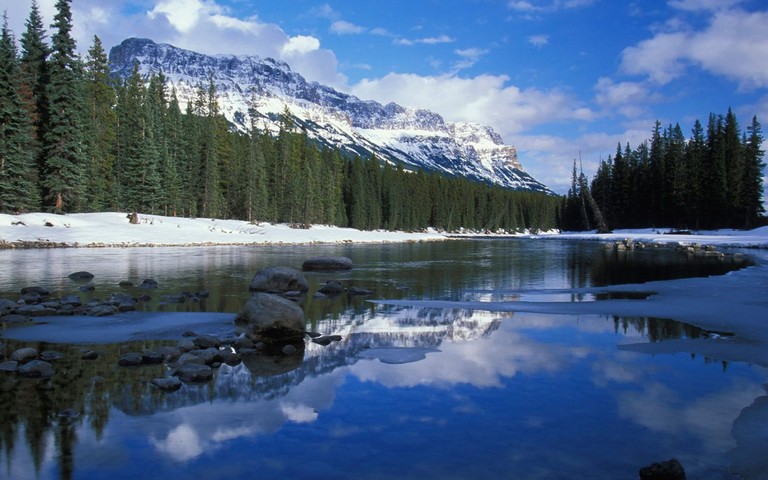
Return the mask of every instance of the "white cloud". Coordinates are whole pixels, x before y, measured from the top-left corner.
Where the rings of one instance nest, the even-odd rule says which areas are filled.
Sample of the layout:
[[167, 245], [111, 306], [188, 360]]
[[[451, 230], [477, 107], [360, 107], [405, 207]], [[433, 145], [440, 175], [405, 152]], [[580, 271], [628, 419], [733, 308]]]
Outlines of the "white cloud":
[[367, 30], [365, 28], [343, 20], [337, 20], [332, 23], [330, 28], [331, 32], [337, 34], [341, 35], [352, 34], [358, 34], [363, 33]]
[[692, 64], [713, 74], [733, 79], [744, 89], [768, 87], [768, 64], [764, 61], [768, 56], [768, 38], [765, 34], [765, 27], [768, 23], [768, 11], [760, 12], [748, 12], [740, 10], [714, 12], [709, 25], [702, 31], [693, 31], [689, 30], [659, 33], [635, 46], [626, 48], [622, 53], [621, 72], [634, 75], [646, 75], [652, 80], [660, 84], [665, 84], [682, 76]]
[[469, 48], [465, 49], [460, 49], [454, 50], [454, 53], [460, 57], [460, 60], [453, 64], [454, 71], [458, 71], [463, 69], [470, 68], [476, 64], [480, 59], [482, 57], [488, 53], [488, 50], [476, 48]]
[[539, 13], [549, 13], [559, 11], [565, 9], [570, 9], [584, 7], [592, 5], [597, 0], [556, 0], [549, 2], [543, 3], [539, 1], [535, 4], [526, 0], [515, 0], [507, 3], [507, 7], [512, 10], [526, 14]]
[[163, 15], [167, 20], [177, 31], [185, 33], [189, 32], [197, 23], [204, 14], [217, 14], [222, 10], [214, 5], [205, 5], [199, 0], [164, 0], [159, 3], [147, 14], [150, 19], [155, 19]]
[[455, 42], [455, 39], [447, 35], [443, 34], [435, 37], [427, 37], [415, 39], [411, 39], [399, 38], [394, 41], [395, 44], [398, 45], [410, 46], [418, 44], [426, 44], [431, 45], [449, 43]]
[[725, 10], [730, 8], [743, 2], [743, 0], [670, 0], [669, 5], [670, 7], [686, 11], [706, 11]]
[[652, 92], [647, 84], [642, 82], [615, 82], [611, 79], [606, 77], [600, 77], [594, 88], [596, 92], [595, 97], [595, 101], [598, 105], [611, 112], [620, 114], [628, 118], [635, 118], [649, 113], [649, 106], [654, 103], [657, 103], [663, 100], [662, 96], [658, 93]]
[[545, 35], [541, 34], [543, 35], [533, 35], [528, 37], [528, 42], [533, 45], [537, 47], [541, 47], [548, 44], [549, 42], [549, 35]]
[[512, 139], [515, 135], [538, 124], [555, 121], [574, 120], [591, 120], [595, 114], [571, 96], [557, 89], [543, 90], [532, 88], [524, 90], [509, 84], [509, 77], [502, 75], [481, 75], [470, 78], [464, 78], [454, 75], [430, 76], [391, 73], [379, 79], [365, 79], [351, 87], [352, 93], [361, 98], [374, 99], [384, 103], [393, 101], [402, 105], [426, 108], [439, 113], [450, 121], [476, 122], [493, 126], [505, 138]]
[[316, 38], [309, 36], [297, 36], [289, 38], [287, 43], [284, 44], [282, 48], [282, 54], [285, 56], [301, 55], [318, 50], [320, 46], [320, 41]]

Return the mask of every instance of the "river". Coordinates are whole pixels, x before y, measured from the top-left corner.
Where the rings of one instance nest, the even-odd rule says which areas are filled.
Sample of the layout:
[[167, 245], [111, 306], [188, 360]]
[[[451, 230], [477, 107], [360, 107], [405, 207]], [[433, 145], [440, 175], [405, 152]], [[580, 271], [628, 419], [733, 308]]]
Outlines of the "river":
[[[0, 298], [17, 299], [23, 286], [44, 285], [55, 296], [77, 293], [84, 302], [118, 291], [142, 298], [137, 312], [121, 315], [126, 320], [211, 319], [224, 331], [249, 294], [248, 284], [255, 271], [270, 266], [300, 266], [303, 260], [314, 255], [346, 255], [356, 268], [342, 273], [307, 273], [311, 291], [301, 300], [309, 330], [342, 337], [326, 347], [307, 341], [305, 350], [296, 355], [263, 356], [234, 366], [220, 365], [211, 383], [185, 384], [176, 392], [161, 392], [148, 383], [167, 374], [168, 366], [117, 367], [117, 359], [125, 352], [175, 344], [179, 340], [130, 337], [99, 342], [100, 318], [81, 340], [34, 339], [36, 326], [8, 327], [2, 340], [5, 357], [21, 346], [63, 353], [50, 380], [30, 380], [0, 371], [0, 475], [15, 479], [168, 478], [365, 478], [378, 479], [521, 478], [636, 478], [640, 466], [675, 457], [685, 466], [689, 478], [762, 478], [744, 468], [739, 434], [757, 405], [765, 401], [766, 368], [683, 353], [660, 355], [638, 353], [621, 346], [711, 335], [697, 327], [659, 318], [474, 311], [457, 309], [405, 308], [374, 304], [369, 299], [461, 300], [595, 302], [601, 295], [567, 292], [575, 288], [723, 274], [744, 264], [713, 256], [693, 256], [660, 247], [617, 253], [596, 242], [529, 239], [479, 239], [378, 245], [101, 249], [8, 250], [0, 252]], [[373, 290], [372, 296], [313, 297], [313, 292], [328, 280]], [[87, 284], [73, 281], [66, 276], [82, 269], [95, 275]], [[101, 352], [98, 360], [81, 360], [85, 348]], [[148, 277], [159, 282], [156, 290], [137, 287]], [[63, 339], [67, 316], [56, 320]]]

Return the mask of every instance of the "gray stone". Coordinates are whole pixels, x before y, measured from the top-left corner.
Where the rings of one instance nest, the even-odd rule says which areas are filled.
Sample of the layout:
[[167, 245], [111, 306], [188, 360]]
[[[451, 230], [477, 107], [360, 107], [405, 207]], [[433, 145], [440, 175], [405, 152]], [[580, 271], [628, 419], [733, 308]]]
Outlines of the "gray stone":
[[20, 366], [17, 371], [19, 375], [30, 378], [47, 378], [53, 376], [54, 372], [52, 365], [50, 363], [40, 360], [33, 360]]
[[296, 354], [297, 350], [296, 347], [290, 344], [286, 344], [288, 345], [283, 346], [282, 350], [281, 350], [283, 354], [288, 355], [292, 355]]
[[86, 271], [80, 271], [72, 273], [67, 277], [71, 279], [71, 280], [80, 281], [90, 280], [95, 276], [91, 273]]
[[279, 296], [266, 293], [255, 293], [246, 303], [236, 317], [235, 322], [238, 332], [244, 334], [254, 340], [261, 340], [273, 342], [288, 342], [299, 339], [303, 339], [304, 333], [304, 314], [302, 309], [294, 303]]
[[347, 257], [341, 256], [320, 256], [308, 259], [302, 264], [302, 270], [307, 271], [329, 271], [348, 270], [353, 268], [353, 261]]
[[64, 295], [66, 296], [62, 297], [60, 301], [61, 305], [67, 305], [78, 306], [82, 305], [81, 299], [79, 295]]
[[20, 294], [23, 295], [27, 293], [33, 292], [38, 294], [43, 297], [50, 295], [49, 291], [43, 287], [36, 286], [32, 286], [30, 287], [25, 287], [21, 289]]
[[12, 353], [10, 359], [18, 362], [22, 364], [29, 362], [38, 358], [38, 352], [35, 348], [27, 347], [16, 350]]
[[11, 372], [15, 372], [18, 368], [19, 363], [16, 361], [7, 361], [0, 363], [0, 371]]
[[146, 350], [141, 353], [142, 359], [142, 364], [158, 364], [162, 363], [165, 358], [163, 354], [155, 350]]
[[182, 381], [175, 377], [171, 377], [167, 378], [158, 378], [154, 379], [149, 383], [153, 386], [161, 390], [166, 391], [175, 391], [180, 389], [182, 385]]
[[93, 360], [97, 359], [99, 355], [98, 352], [92, 350], [88, 350], [88, 351], [83, 352], [81, 356], [81, 359], [86, 360]]
[[290, 291], [297, 291], [306, 292], [309, 288], [308, 282], [302, 273], [290, 267], [274, 267], [261, 270], [255, 274], [249, 286], [249, 290], [253, 292], [275, 292], [280, 293]]
[[217, 348], [211, 347], [201, 350], [197, 350], [189, 352], [189, 354], [198, 357], [202, 359], [204, 364], [209, 365], [216, 363], [221, 363], [223, 359], [220, 352]]
[[11, 300], [3, 298], [0, 298], [0, 316], [8, 315], [14, 311], [17, 307], [17, 303]]
[[362, 296], [372, 295], [374, 292], [371, 290], [359, 287], [354, 287], [355, 286], [347, 288], [349, 289], [347, 291], [349, 295]]
[[203, 382], [211, 380], [213, 377], [213, 370], [208, 365], [192, 364], [184, 364], [176, 370], [175, 374], [182, 382]]
[[40, 354], [39, 359], [44, 361], [49, 362], [62, 359], [64, 357], [63, 353], [56, 351], [45, 351]]
[[99, 305], [93, 306], [87, 308], [85, 312], [89, 316], [98, 317], [102, 317], [112, 315], [117, 312], [117, 308], [113, 306], [109, 305]]
[[319, 292], [325, 295], [329, 296], [338, 295], [343, 292], [343, 288], [341, 284], [337, 281], [330, 280], [332, 281], [327, 281], [325, 285], [319, 289]]
[[150, 289], [154, 289], [158, 288], [159, 285], [157, 281], [153, 279], [145, 279], [139, 286], [139, 288]]
[[178, 342], [176, 347], [183, 353], [191, 351], [196, 349], [197, 348], [194, 343], [191, 339], [183, 339]]
[[178, 365], [185, 365], [190, 364], [205, 365], [205, 359], [201, 356], [196, 355], [190, 352], [186, 353], [183, 353], [177, 360]]
[[200, 335], [193, 340], [194, 345], [202, 349], [205, 349], [213, 347], [220, 347], [220, 341], [216, 338], [212, 336], [208, 335]]
[[118, 365], [123, 366], [136, 366], [141, 365], [143, 361], [143, 357], [141, 353], [135, 352], [130, 352], [122, 355], [118, 361]]
[[19, 300], [23, 303], [28, 304], [35, 304], [41, 302], [42, 296], [37, 293], [33, 292], [27, 292], [29, 293], [22, 294]]

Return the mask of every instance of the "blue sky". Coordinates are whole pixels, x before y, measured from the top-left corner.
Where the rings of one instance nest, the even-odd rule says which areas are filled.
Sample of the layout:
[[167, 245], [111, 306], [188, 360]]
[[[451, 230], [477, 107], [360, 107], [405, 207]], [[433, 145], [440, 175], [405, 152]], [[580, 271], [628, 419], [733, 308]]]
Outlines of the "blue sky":
[[[374, 1], [292, 0], [74, 0], [72, 6], [78, 48], [85, 53], [96, 33], [108, 48], [134, 35], [205, 53], [245, 54], [282, 59], [306, 77], [367, 99], [432, 109], [450, 120], [490, 124], [508, 144], [515, 145], [525, 170], [561, 194], [568, 189], [572, 161], [581, 155], [586, 173], [592, 176], [600, 159], [614, 153], [617, 143], [636, 145], [648, 137], [656, 119], [665, 125], [678, 122], [687, 134], [697, 118], [705, 122], [710, 112], [725, 113], [730, 106], [744, 128], [755, 114], [762, 123], [768, 118], [768, 6], [764, 0], [651, 0], [635, 1], [593, 0], [400, 0]], [[29, 0], [0, 0], [0, 8], [7, 10], [11, 29], [20, 37], [29, 11]], [[55, 0], [38, 0], [47, 25], [52, 22]]]

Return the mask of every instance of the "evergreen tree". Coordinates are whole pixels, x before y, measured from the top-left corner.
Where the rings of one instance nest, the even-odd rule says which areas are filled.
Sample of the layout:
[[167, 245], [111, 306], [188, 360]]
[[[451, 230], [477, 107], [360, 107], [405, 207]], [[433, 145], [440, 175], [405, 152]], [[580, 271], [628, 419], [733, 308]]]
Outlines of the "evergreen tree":
[[27, 113], [24, 108], [19, 94], [18, 75], [19, 68], [15, 41], [8, 27], [7, 19], [4, 15], [0, 43], [0, 212], [13, 213], [29, 211], [38, 207], [39, 199], [34, 181], [34, 161], [30, 147], [32, 142]]
[[46, 35], [41, 16], [39, 10], [37, 0], [32, 0], [30, 14], [25, 24], [26, 28], [21, 38], [21, 64], [20, 68], [21, 90], [21, 96], [29, 117], [33, 130], [30, 148], [37, 167], [38, 172], [42, 171], [45, 161], [43, 150], [45, 133], [49, 124], [49, 103], [46, 91], [50, 80], [48, 64], [50, 49], [45, 41]]
[[89, 50], [85, 65], [84, 97], [85, 101], [85, 129], [88, 140], [86, 147], [88, 166], [88, 175], [86, 181], [87, 203], [89, 210], [114, 210], [118, 208], [115, 169], [115, 150], [117, 142], [117, 115], [114, 109], [116, 99], [114, 83], [111, 77], [107, 55], [98, 36], [94, 36], [93, 44]]
[[71, 35], [72, 23], [70, 4], [71, 0], [57, 0], [53, 27], [55, 31], [52, 37], [52, 51], [50, 65], [50, 83], [47, 91], [49, 103], [50, 122], [44, 134], [44, 148], [45, 162], [42, 181], [46, 194], [46, 203], [57, 211], [72, 211], [82, 202], [83, 182], [85, 163], [83, 140], [82, 105], [80, 91], [80, 65], [75, 55], [75, 42]]
[[739, 207], [744, 222], [743, 228], [751, 228], [756, 226], [760, 215], [765, 212], [762, 201], [763, 187], [763, 170], [766, 164], [762, 161], [764, 153], [761, 147], [763, 139], [760, 125], [755, 115], [750, 125], [747, 129], [748, 133], [743, 149], [744, 153], [744, 164]]

